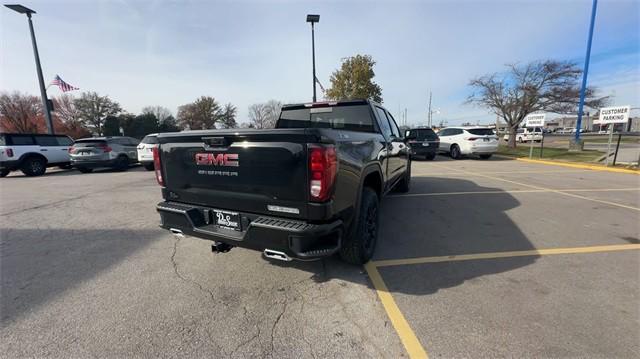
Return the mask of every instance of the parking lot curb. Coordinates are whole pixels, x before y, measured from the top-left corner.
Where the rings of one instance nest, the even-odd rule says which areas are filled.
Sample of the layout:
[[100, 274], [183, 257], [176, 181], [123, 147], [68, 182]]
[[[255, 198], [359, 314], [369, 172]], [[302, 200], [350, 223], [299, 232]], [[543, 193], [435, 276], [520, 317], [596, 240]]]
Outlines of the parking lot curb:
[[640, 171], [622, 168], [616, 168], [593, 165], [572, 163], [552, 161], [534, 159], [513, 157], [507, 156], [502, 156], [498, 155], [497, 157], [504, 158], [513, 159], [518, 161], [551, 165], [573, 168], [585, 169], [610, 172], [625, 173], [631, 174], [640, 175]]

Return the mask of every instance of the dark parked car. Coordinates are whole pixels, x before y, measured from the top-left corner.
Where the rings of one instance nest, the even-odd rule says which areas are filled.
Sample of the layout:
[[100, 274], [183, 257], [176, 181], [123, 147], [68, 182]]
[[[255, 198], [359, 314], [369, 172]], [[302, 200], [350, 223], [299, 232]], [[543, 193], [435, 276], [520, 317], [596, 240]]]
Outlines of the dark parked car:
[[440, 142], [438, 135], [430, 128], [415, 128], [406, 131], [405, 138], [410, 148], [410, 153], [413, 159], [420, 156], [428, 160], [432, 160], [435, 158]]
[[113, 168], [120, 171], [124, 171], [128, 169], [130, 165], [138, 162], [137, 153], [137, 147], [139, 140], [130, 137], [118, 136], [111, 136], [107, 137], [97, 137], [81, 139], [77, 140], [69, 150], [71, 158], [71, 165], [83, 173], [88, 173], [92, 171], [96, 168]]
[[317, 259], [339, 253], [344, 260], [358, 264], [367, 262], [373, 256], [378, 232], [379, 199], [393, 188], [408, 192], [411, 178], [411, 164], [407, 147], [391, 114], [378, 104], [363, 100], [350, 101], [288, 105], [283, 107], [275, 129], [213, 130], [158, 134], [159, 146], [154, 149], [154, 169], [165, 200], [156, 205], [161, 217], [161, 226], [177, 234], [186, 234], [214, 241], [213, 251], [225, 251], [237, 246], [261, 251], [269, 258], [288, 261], [292, 259], [307, 260]]

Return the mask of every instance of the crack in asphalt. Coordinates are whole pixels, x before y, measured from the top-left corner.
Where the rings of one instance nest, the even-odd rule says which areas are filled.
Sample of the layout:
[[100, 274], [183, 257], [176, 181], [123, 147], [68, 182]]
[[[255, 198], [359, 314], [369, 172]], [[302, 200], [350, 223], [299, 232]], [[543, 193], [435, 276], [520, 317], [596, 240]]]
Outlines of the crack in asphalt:
[[239, 349], [244, 347], [256, 340], [260, 336], [261, 332], [260, 326], [256, 324], [254, 327], [257, 329], [257, 333], [255, 333], [252, 337], [245, 341], [238, 344], [235, 348], [229, 355], [229, 357], [232, 357]]
[[178, 263], [174, 260], [177, 252], [177, 248], [178, 244], [183, 237], [177, 236], [176, 235], [176, 239], [174, 243], [173, 250], [172, 254], [170, 258], [174, 271], [175, 275], [181, 280], [185, 282], [193, 284], [198, 287], [200, 291], [209, 296], [215, 304], [215, 297], [212, 291], [203, 287], [200, 283], [192, 279], [184, 277], [178, 270]]
[[285, 296], [285, 300], [283, 304], [283, 308], [279, 315], [277, 317], [273, 324], [271, 331], [271, 347], [270, 356], [273, 357], [274, 347], [274, 342], [275, 338], [274, 336], [276, 327], [286, 311], [287, 306], [288, 302]]

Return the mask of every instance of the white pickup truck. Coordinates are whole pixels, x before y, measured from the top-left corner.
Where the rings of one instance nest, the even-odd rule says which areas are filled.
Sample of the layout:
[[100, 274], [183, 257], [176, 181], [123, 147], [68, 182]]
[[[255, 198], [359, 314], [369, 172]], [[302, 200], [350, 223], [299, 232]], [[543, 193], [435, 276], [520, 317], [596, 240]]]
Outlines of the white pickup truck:
[[65, 135], [31, 134], [22, 134], [0, 133], [0, 177], [6, 177], [11, 171], [20, 170], [27, 176], [38, 176], [44, 174], [47, 167], [57, 166], [61, 168], [70, 168], [70, 157], [68, 151], [74, 142], [71, 138]]

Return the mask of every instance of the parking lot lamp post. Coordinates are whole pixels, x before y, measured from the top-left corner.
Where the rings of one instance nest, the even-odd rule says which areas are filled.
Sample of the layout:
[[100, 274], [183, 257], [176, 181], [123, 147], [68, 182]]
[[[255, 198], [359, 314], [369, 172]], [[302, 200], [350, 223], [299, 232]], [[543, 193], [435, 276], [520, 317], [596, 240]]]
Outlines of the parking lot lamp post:
[[19, 13], [27, 15], [35, 60], [39, 84], [43, 105], [47, 128], [49, 134], [54, 134], [54, 130], [49, 106], [46, 91], [44, 84], [43, 76], [38, 52], [31, 15], [36, 13], [36, 12], [24, 6], [15, 4], [15, 5], [8, 4], [4, 6]]
[[315, 57], [315, 52], [314, 29], [314, 23], [320, 22], [319, 21], [320, 15], [314, 15], [308, 14], [306, 20], [307, 22], [311, 23], [312, 45], [312, 61], [313, 83], [313, 102], [317, 102], [316, 91], [316, 80]]
[[587, 77], [588, 73], [592, 41], [597, 5], [597, 0], [593, 0], [590, 25], [585, 59], [585, 63], [583, 73], [582, 83], [580, 93], [579, 105], [578, 110], [578, 116], [576, 124], [576, 129], [575, 138], [574, 142], [578, 145], [580, 141], [580, 132], [582, 121], [583, 111], [587, 81]]

